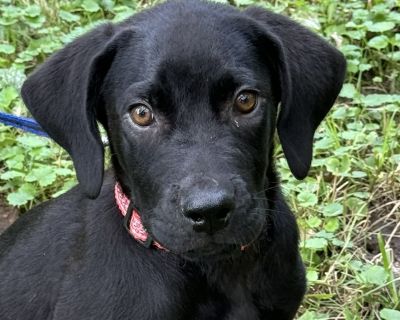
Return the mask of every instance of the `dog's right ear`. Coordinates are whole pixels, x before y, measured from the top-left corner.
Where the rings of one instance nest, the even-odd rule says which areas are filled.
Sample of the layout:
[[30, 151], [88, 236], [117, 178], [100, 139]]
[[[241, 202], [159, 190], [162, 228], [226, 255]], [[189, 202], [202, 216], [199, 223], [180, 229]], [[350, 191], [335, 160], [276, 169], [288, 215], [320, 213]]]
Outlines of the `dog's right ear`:
[[104, 167], [104, 151], [96, 120], [96, 114], [104, 108], [101, 93], [101, 86], [116, 53], [128, 40], [132, 33], [130, 29], [120, 31], [110, 24], [105, 24], [77, 39], [52, 56], [27, 79], [23, 85], [21, 93], [23, 100], [34, 117], [46, 132], [69, 153], [73, 160], [79, 182], [87, 196], [94, 198], [99, 194], [102, 183]]

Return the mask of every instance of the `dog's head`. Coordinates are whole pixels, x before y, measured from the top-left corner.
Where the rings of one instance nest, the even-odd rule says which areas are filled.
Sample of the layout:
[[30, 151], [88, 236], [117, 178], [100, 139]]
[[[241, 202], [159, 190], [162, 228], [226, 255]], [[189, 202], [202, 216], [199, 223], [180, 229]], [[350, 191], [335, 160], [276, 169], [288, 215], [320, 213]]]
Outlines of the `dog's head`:
[[256, 238], [265, 224], [268, 208], [264, 190], [269, 187], [267, 171], [270, 167], [272, 141], [276, 126], [290, 169], [297, 178], [304, 178], [311, 166], [313, 133], [331, 107], [341, 87], [345, 69], [345, 61], [339, 52], [322, 39], [286, 18], [258, 8], [239, 11], [231, 7], [199, 1], [169, 2], [139, 14], [118, 25], [103, 25], [76, 40], [54, 55], [27, 80], [22, 89], [23, 98], [31, 112], [51, 137], [68, 151], [73, 160], [81, 186], [90, 197], [97, 197], [102, 184], [103, 170], [103, 148], [96, 122], [100, 120], [108, 133], [115, 167], [122, 184], [139, 209], [145, 226], [153, 237], [169, 250], [189, 256], [194, 252], [202, 255], [213, 254], [236, 245], [246, 245]]

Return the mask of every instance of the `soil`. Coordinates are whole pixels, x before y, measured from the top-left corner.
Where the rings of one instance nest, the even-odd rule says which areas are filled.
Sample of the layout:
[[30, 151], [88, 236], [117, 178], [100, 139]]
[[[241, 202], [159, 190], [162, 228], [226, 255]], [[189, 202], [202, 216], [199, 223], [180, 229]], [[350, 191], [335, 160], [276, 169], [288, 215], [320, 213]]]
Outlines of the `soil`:
[[[400, 222], [398, 218], [400, 215], [400, 208], [399, 206], [395, 212], [391, 210], [382, 210], [374, 212], [370, 217], [369, 232], [371, 232], [371, 236], [366, 240], [366, 248], [368, 252], [372, 256], [380, 255], [380, 251], [378, 243], [377, 235], [381, 233], [387, 245], [391, 250], [393, 254], [393, 266], [394, 272], [398, 275], [400, 275]], [[392, 208], [389, 207], [388, 209], [394, 209]]]
[[8, 226], [10, 225], [17, 219], [18, 215], [18, 210], [7, 205], [4, 199], [0, 197], [0, 234], [5, 231]]

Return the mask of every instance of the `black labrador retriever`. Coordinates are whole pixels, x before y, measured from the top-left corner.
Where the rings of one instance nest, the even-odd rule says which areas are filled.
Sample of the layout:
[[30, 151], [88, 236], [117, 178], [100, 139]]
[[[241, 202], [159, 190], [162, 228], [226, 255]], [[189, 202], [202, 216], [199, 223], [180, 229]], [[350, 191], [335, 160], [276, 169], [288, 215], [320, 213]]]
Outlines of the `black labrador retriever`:
[[[305, 178], [310, 166], [314, 131], [330, 109], [342, 85], [346, 61], [338, 51], [322, 39], [289, 19], [256, 7], [241, 11], [229, 6], [201, 1], [188, 0], [167, 2], [140, 13], [117, 25], [105, 24], [79, 38], [54, 55], [26, 80], [22, 89], [22, 96], [30, 111], [51, 137], [69, 152], [76, 168], [79, 185], [60, 197], [40, 205], [24, 215], [2, 235], [0, 250], [0, 319], [172, 319], [228, 319], [232, 320], [273, 319], [293, 319], [305, 292], [304, 268], [298, 251], [298, 233], [295, 219], [283, 199], [273, 161], [274, 132], [276, 127], [291, 171], [298, 178]], [[113, 167], [103, 178], [104, 164], [103, 146], [96, 121], [104, 126], [109, 137]]]

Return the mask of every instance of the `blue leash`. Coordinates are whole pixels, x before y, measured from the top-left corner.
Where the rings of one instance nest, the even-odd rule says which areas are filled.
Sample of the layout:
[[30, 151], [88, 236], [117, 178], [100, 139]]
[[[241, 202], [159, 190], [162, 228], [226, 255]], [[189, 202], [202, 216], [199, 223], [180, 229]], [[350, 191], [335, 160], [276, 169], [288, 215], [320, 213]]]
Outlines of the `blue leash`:
[[36, 121], [30, 118], [22, 117], [0, 112], [0, 123], [9, 126], [29, 132], [37, 135], [45, 137], [49, 137], [48, 135], [40, 126]]

